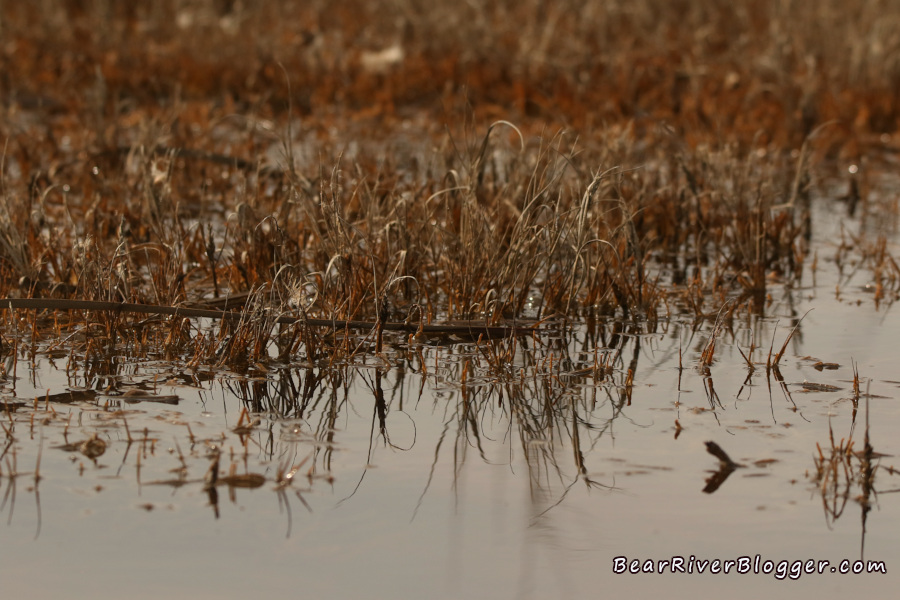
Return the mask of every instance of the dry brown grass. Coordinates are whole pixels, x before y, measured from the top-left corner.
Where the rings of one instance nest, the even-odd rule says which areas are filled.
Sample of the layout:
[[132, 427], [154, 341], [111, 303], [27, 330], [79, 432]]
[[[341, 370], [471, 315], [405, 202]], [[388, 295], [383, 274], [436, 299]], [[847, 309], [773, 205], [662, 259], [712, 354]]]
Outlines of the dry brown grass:
[[[275, 331], [274, 316], [299, 313], [291, 301], [301, 280], [316, 296], [303, 313], [313, 318], [427, 322], [472, 318], [491, 324], [524, 319], [621, 317], [651, 321], [680, 310], [710, 319], [728, 299], [761, 315], [773, 286], [796, 282], [806, 260], [809, 196], [818, 168], [836, 158], [865, 166], [867, 156], [888, 152], [898, 116], [893, 93], [900, 76], [891, 29], [877, 1], [856, 8], [828, 0], [813, 7], [784, 2], [609, 2], [585, 8], [578, 3], [490, 2], [469, 5], [365, 2], [253, 3], [175, 1], [138, 5], [49, 0], [40, 5], [4, 3], [0, 17], [5, 43], [0, 54], [4, 147], [0, 220], [0, 296], [43, 296], [172, 305], [215, 302], [222, 295], [247, 294], [246, 319], [203, 334], [188, 323], [106, 316], [90, 328], [81, 347], [85, 354], [164, 343], [168, 353], [198, 362], [266, 361], [273, 337], [282, 358], [304, 346], [311, 357], [337, 359], [338, 342], [311, 328]], [[896, 267], [883, 246], [868, 251], [883, 286], [896, 290]], [[342, 357], [363, 348], [344, 339]]]

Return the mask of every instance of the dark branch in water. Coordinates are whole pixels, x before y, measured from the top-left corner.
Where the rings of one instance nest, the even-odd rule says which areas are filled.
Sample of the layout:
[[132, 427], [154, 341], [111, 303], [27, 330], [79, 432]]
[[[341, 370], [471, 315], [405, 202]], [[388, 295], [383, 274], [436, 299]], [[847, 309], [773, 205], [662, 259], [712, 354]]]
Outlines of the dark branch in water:
[[[196, 318], [241, 320], [248, 314], [237, 311], [222, 311], [196, 308], [100, 301], [38, 298], [22, 299], [7, 299], [0, 299], [0, 309], [53, 310], [76, 310], [126, 312]], [[441, 324], [424, 324], [400, 322], [386, 322], [379, 324], [384, 330], [437, 335], [458, 335], [491, 339], [528, 335], [539, 331], [535, 328], [539, 322], [533, 322], [527, 325], [487, 325], [475, 320], [455, 323]], [[336, 330], [345, 329], [372, 330], [378, 325], [375, 321], [340, 320], [306, 318], [282, 315], [275, 322], [279, 324], [291, 324], [304, 321], [307, 325], [315, 327], [326, 327]]]

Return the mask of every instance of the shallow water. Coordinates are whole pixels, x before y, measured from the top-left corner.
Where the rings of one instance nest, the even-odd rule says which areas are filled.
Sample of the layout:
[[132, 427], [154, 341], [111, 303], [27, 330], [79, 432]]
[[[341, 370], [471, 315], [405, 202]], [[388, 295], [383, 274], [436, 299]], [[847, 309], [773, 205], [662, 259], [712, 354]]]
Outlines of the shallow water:
[[[390, 370], [377, 358], [335, 369], [292, 364], [251, 376], [207, 371], [183, 374], [181, 366], [152, 361], [125, 365], [105, 376], [86, 375], [82, 364], [68, 370], [67, 358], [7, 361], [3, 397], [27, 402], [3, 421], [13, 438], [2, 459], [4, 593], [37, 597], [155, 597], [176, 590], [184, 596], [216, 598], [276, 593], [345, 598], [568, 597], [631, 591], [677, 598], [713, 594], [740, 599], [789, 591], [822, 598], [888, 594], [900, 556], [894, 533], [900, 525], [900, 476], [878, 467], [868, 513], [856, 499], [865, 491], [840, 468], [836, 495], [815, 483], [817, 445], [830, 455], [829, 426], [837, 442], [852, 435], [857, 450], [863, 449], [868, 405], [869, 435], [874, 451], [895, 456], [900, 414], [893, 349], [900, 330], [889, 303], [874, 304], [865, 269], [840, 277], [832, 262], [843, 205], [823, 200], [816, 208], [813, 247], [819, 258], [818, 270], [807, 269], [801, 290], [774, 289], [766, 318], [738, 319], [720, 331], [715, 360], [707, 374], [696, 366], [713, 328], [675, 314], [651, 330], [612, 324], [576, 327], [541, 340], [521, 340], [508, 356], [493, 357], [508, 346], [397, 344], [388, 357]], [[769, 574], [614, 574], [615, 558], [700, 561], [758, 556], [764, 561], [830, 560], [826, 574], [802, 574], [796, 583]], [[144, 396], [102, 396], [67, 404], [43, 400], [66, 389], [101, 388], [107, 379], [127, 388], [143, 387]], [[887, 574], [830, 574], [842, 559], [883, 561]], [[711, 440], [741, 466], [716, 485], [708, 483], [720, 461], [706, 451]], [[775, 373], [764, 366], [771, 343], [778, 350], [797, 321], [808, 309]], [[78, 445], [96, 434], [107, 446], [94, 463]], [[216, 451], [220, 457], [216, 502], [204, 481]], [[853, 402], [853, 363], [860, 374], [862, 398]], [[244, 436], [233, 430], [251, 419], [260, 419]], [[596, 356], [609, 370], [584, 372]], [[751, 372], [737, 348], [746, 352], [754, 342]], [[836, 500], [842, 512], [830, 516], [824, 503]], [[280, 486], [279, 475], [295, 469], [292, 483]], [[816, 369], [816, 361], [840, 364], [837, 369]], [[156, 402], [177, 395], [178, 404]]]

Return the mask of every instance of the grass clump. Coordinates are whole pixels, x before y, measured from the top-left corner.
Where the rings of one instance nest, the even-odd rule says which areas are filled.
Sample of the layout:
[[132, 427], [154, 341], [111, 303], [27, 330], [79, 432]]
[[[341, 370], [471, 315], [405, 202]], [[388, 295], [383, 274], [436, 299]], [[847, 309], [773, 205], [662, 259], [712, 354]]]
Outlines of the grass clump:
[[[144, 7], [85, 1], [2, 6], [5, 118], [0, 231], [0, 297], [48, 297], [185, 307], [243, 309], [248, 316], [203, 334], [189, 324], [117, 315], [102, 327], [107, 348], [142, 348], [165, 339], [168, 350], [191, 361], [262, 360], [306, 348], [310, 357], [337, 356], [331, 333], [299, 324], [276, 329], [280, 316], [301, 316], [292, 300], [300, 280], [314, 298], [302, 311], [304, 319], [431, 324], [463, 319], [491, 326], [524, 320], [622, 317], [653, 322], [677, 312], [711, 320], [726, 301], [763, 315], [775, 286], [797, 283], [806, 261], [811, 196], [834, 161], [851, 162], [865, 172], [868, 158], [888, 150], [898, 120], [892, 92], [900, 70], [890, 59], [893, 40], [874, 9], [824, 1], [813, 9], [777, 2], [608, 3], [587, 10], [565, 2], [548, 8], [537, 2], [470, 6], [367, 3], [222, 3], [197, 0]], [[896, 272], [885, 248], [869, 251], [884, 286], [893, 292]], [[868, 202], [872, 185], [866, 173], [853, 172], [857, 201]], [[827, 42], [846, 39], [852, 51]]]

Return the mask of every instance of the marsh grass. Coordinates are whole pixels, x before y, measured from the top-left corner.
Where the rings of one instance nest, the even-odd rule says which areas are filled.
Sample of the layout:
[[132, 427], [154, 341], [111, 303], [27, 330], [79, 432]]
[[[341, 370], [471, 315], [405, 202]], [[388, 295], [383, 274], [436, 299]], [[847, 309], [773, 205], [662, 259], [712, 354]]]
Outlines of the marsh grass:
[[[70, 373], [93, 392], [121, 393], [123, 364], [165, 360], [197, 379], [227, 372], [226, 386], [248, 412], [227, 435], [246, 454], [255, 439], [274, 469], [279, 502], [303, 467], [309, 480], [328, 478], [352, 386], [364, 386], [374, 397], [369, 458], [378, 444], [401, 452], [386, 423], [388, 413], [421, 400], [425, 382], [449, 390], [445, 426], [434, 459], [448, 441], [456, 474], [472, 452], [484, 459], [485, 423], [501, 426], [519, 443], [535, 490], [557, 480], [598, 489], [615, 485], [598, 477], [586, 456], [634, 400], [644, 336], [678, 334], [680, 394], [682, 325], [688, 329], [711, 412], [724, 410], [712, 378], [718, 352], [737, 338], [736, 330], [779, 312], [778, 297], [788, 298], [794, 326], [777, 353], [774, 338], [764, 365], [771, 401], [772, 377], [795, 408], [779, 365], [800, 323], [792, 305], [805, 271], [825, 268], [810, 251], [812, 202], [840, 188], [848, 214], [897, 222], [897, 208], [877, 172], [893, 166], [898, 112], [894, 91], [900, 79], [897, 41], [874, 3], [700, 2], [493, 2], [469, 4], [404, 2], [221, 3], [195, 0], [146, 4], [86, 2], [4, 3], [0, 9], [4, 150], [0, 175], [0, 298], [105, 302], [104, 308], [4, 304], [0, 351], [13, 395], [19, 362], [64, 355]], [[876, 308], [900, 295], [896, 250], [876, 228], [841, 235], [832, 262], [848, 283], [860, 269], [871, 274]], [[201, 483], [218, 515], [216, 486], [262, 485], [212, 438], [196, 439], [191, 431], [188, 457], [208, 470]], [[872, 481], [845, 441], [816, 458], [817, 479], [834, 519], [852, 481]], [[315, 451], [301, 460], [274, 444], [273, 422], [314, 418]], [[4, 429], [7, 492], [16, 480], [14, 438], [23, 425], [7, 407]], [[755, 376], [754, 342], [745, 355], [748, 390]], [[129, 444], [153, 445], [153, 432], [133, 437], [122, 417]], [[58, 424], [49, 392], [44, 410], [30, 415]], [[416, 398], [405, 398], [406, 377], [420, 379]]]
[[[847, 16], [830, 2], [803, 18], [809, 27], [788, 37], [783, 25], [797, 6], [757, 2], [731, 14], [711, 0], [683, 9], [646, 3], [608, 3], [576, 18], [572, 5], [543, 10], [534, 4], [420, 10], [412, 3], [386, 12], [345, 2], [329, 9], [264, 2], [249, 8], [191, 2], [151, 9], [62, 4], [56, 18], [39, 22], [29, 8], [4, 8], [18, 51], [5, 59], [12, 80], [0, 221], [4, 295], [51, 294], [64, 297], [174, 305], [263, 290], [273, 311], [285, 311], [283, 269], [314, 280], [319, 292], [309, 316], [338, 319], [482, 320], [488, 324], [523, 318], [606, 316], [654, 320], [684, 309], [709, 319], [725, 301], [736, 297], [759, 315], [765, 312], [773, 284], [789, 286], [802, 274], [807, 252], [809, 188], [815, 181], [814, 167], [836, 158], [862, 165], [875, 133], [890, 132], [893, 109], [878, 99], [898, 68], [873, 51], [887, 33], [866, 10]], [[866, 251], [884, 294], [896, 288], [896, 271], [887, 250]], [[858, 42], [851, 62], [818, 39], [822, 31]], [[262, 328], [244, 335], [254, 361], [265, 357]], [[370, 56], [397, 45], [400, 58], [375, 69]], [[25, 73], [66, 73], [37, 90]], [[402, 122], [421, 131], [415, 138], [391, 142]], [[461, 18], [470, 24], [465, 44], [450, 33]], [[673, 29], [658, 11], [678, 11], [680, 27]], [[142, 35], [156, 40], [147, 52], [137, 52]], [[600, 24], [607, 37], [597, 38], [590, 23]], [[370, 14], [368, 25], [350, 15]], [[65, 62], [72, 47], [80, 61]]]

